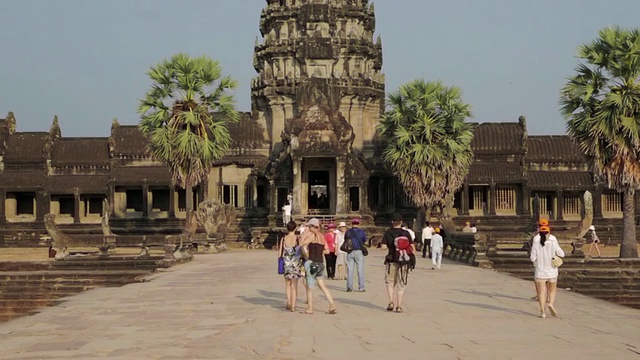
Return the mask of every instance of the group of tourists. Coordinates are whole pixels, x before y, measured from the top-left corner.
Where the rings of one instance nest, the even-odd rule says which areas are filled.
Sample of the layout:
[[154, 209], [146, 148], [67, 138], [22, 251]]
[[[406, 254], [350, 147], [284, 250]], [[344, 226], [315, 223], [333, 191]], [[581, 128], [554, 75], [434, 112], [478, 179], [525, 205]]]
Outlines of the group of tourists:
[[[298, 280], [302, 278], [306, 293], [306, 308], [304, 313], [310, 314], [314, 313], [313, 291], [317, 286], [324, 294], [329, 304], [328, 314], [337, 314], [337, 309], [330, 290], [326, 286], [325, 279], [336, 280], [346, 280], [346, 292], [366, 292], [364, 265], [368, 251], [366, 247], [367, 236], [364, 230], [360, 228], [360, 218], [351, 219], [351, 228], [343, 221], [336, 227], [332, 222], [322, 227], [318, 218], [313, 218], [299, 226], [293, 220], [286, 223], [287, 233], [280, 243], [278, 249], [283, 262], [282, 271], [284, 276], [287, 302], [286, 309], [292, 312], [296, 311]], [[389, 298], [388, 311], [402, 312], [403, 297], [409, 271], [415, 267], [415, 236], [404, 228], [401, 215], [397, 214], [392, 217], [392, 227], [383, 235], [383, 242], [389, 250], [384, 260], [385, 268], [384, 278]], [[357, 289], [355, 288], [354, 277], [358, 273]], [[437, 249], [441, 248], [441, 240], [439, 245], [431, 245]], [[344, 271], [346, 265], [346, 277]]]

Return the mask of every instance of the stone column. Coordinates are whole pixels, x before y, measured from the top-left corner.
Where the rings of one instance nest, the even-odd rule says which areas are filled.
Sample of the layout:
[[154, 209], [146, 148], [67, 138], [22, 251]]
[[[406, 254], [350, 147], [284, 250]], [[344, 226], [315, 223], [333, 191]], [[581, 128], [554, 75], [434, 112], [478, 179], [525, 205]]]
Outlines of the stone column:
[[[293, 210], [293, 215], [300, 215], [302, 212], [301, 208], [302, 196], [302, 167], [301, 169], [302, 162], [301, 158], [294, 157], [293, 160]], [[276, 209], [276, 213], [277, 211], [280, 209]]]
[[496, 184], [492, 182], [490, 185], [489, 198], [489, 214], [492, 215], [496, 215]]
[[0, 189], [0, 224], [4, 224], [6, 220], [6, 190], [2, 189]]
[[75, 187], [74, 192], [74, 223], [80, 223], [81, 214], [80, 211], [80, 198], [79, 189]]
[[36, 221], [44, 221], [44, 215], [50, 212], [50, 195], [44, 190], [38, 190], [36, 193]]
[[530, 190], [528, 186], [527, 185], [523, 185], [522, 191], [522, 195], [521, 199], [522, 203], [522, 215], [530, 215], [531, 212], [530, 207]]
[[346, 213], [347, 208], [346, 203], [345, 178], [345, 157], [336, 157], [336, 206], [335, 210], [336, 214], [341, 214]]
[[256, 209], [258, 205], [257, 182], [257, 176], [253, 175], [255, 176], [251, 176], [252, 196], [251, 202], [252, 204], [252, 208], [255, 209]]
[[461, 207], [462, 215], [469, 215], [469, 199], [470, 195], [469, 190], [470, 192], [469, 182], [464, 182], [461, 197]]
[[170, 186], [169, 189], [169, 207], [168, 218], [175, 218], [176, 197], [176, 193], [175, 188], [174, 186]]
[[143, 204], [142, 209], [143, 207], [143, 212], [142, 216], [145, 218], [148, 218], [150, 213], [151, 213], [151, 208], [152, 204], [149, 200], [149, 185], [146, 184], [142, 186], [142, 200]]
[[557, 208], [556, 215], [556, 220], [562, 220], [563, 218], [563, 210], [564, 202], [563, 191], [559, 189], [556, 193], [556, 204]]
[[594, 218], [601, 218], [603, 217], [602, 206], [602, 188], [599, 187], [594, 190], [593, 195], [593, 204]]
[[360, 211], [363, 211], [368, 212], [371, 210], [369, 206], [369, 202], [368, 195], [369, 197], [368, 181], [364, 180], [360, 182]]

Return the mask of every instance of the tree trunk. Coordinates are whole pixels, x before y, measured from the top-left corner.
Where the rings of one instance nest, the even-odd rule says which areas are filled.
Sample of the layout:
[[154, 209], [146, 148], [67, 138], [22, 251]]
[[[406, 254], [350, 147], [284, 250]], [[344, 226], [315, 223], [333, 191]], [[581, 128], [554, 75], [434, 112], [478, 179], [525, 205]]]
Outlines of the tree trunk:
[[637, 258], [638, 256], [635, 221], [635, 208], [634, 199], [635, 189], [628, 189], [624, 192], [623, 205], [623, 236], [620, 249], [620, 258]]
[[187, 219], [191, 219], [189, 217], [190, 214], [193, 210], [193, 188], [191, 184], [187, 182], [186, 185], [185, 189], [186, 203], [186, 213]]

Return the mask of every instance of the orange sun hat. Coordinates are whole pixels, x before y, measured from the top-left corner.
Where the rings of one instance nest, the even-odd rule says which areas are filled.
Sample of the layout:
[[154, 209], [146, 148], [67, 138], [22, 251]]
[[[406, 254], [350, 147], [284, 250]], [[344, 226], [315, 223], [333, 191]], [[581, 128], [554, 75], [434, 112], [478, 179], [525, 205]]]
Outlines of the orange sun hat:
[[548, 232], [546, 233], [550, 232], [550, 227], [547, 225], [544, 225], [540, 226], [539, 232]]

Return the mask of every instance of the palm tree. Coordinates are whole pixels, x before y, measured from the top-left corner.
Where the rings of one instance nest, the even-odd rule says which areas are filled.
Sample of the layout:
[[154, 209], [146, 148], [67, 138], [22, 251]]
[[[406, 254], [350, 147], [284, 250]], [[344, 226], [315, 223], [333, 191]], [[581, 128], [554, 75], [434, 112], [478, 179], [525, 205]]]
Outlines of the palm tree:
[[596, 180], [623, 194], [623, 238], [620, 250], [620, 258], [638, 257], [636, 234], [634, 218], [634, 195], [640, 184], [640, 29], [628, 30], [615, 26], [605, 28], [599, 31], [599, 37], [591, 43], [581, 45], [578, 49], [577, 57], [585, 61], [576, 67], [577, 74], [569, 78], [560, 95], [561, 112], [565, 118], [568, 134], [580, 147], [587, 159]]
[[235, 110], [233, 97], [228, 91], [237, 88], [237, 82], [229, 77], [222, 76], [220, 63], [206, 56], [192, 58], [187, 54], [179, 53], [150, 68], [147, 74], [154, 84], [139, 103], [138, 112], [142, 117], [138, 126], [141, 132], [149, 138], [148, 148], [153, 158], [167, 165], [172, 175], [173, 182], [186, 190], [186, 204], [188, 214], [193, 210], [192, 188], [205, 180], [216, 160], [224, 156], [231, 142], [231, 136], [224, 122], [238, 120], [238, 114]]
[[[453, 194], [462, 186], [473, 160], [471, 145], [473, 138], [472, 126], [464, 120], [471, 116], [470, 106], [462, 101], [460, 89], [454, 86], [448, 87], [439, 81], [415, 80], [402, 86], [388, 97], [389, 108], [378, 125], [378, 131], [384, 143], [383, 160], [399, 178], [405, 192], [415, 205], [425, 211], [430, 211], [436, 204], [442, 210], [452, 202]], [[444, 213], [445, 219], [450, 214]]]

